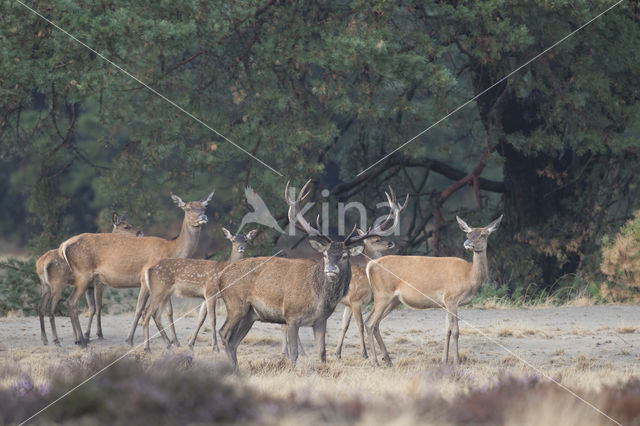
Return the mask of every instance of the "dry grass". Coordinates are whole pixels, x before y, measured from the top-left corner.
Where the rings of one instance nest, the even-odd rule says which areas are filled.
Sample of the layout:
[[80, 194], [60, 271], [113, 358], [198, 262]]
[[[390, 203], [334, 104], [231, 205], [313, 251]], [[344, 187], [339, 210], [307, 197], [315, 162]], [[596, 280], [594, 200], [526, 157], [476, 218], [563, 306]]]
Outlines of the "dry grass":
[[636, 327], [624, 326], [626, 327], [621, 327], [616, 329], [616, 332], [620, 334], [629, 334], [634, 333], [639, 329]]

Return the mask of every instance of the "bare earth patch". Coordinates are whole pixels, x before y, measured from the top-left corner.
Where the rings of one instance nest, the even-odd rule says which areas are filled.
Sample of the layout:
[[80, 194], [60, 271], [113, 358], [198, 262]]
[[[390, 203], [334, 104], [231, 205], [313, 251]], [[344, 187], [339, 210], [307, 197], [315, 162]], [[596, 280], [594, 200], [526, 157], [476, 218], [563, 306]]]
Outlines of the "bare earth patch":
[[[286, 401], [326, 404], [348, 401], [362, 405], [356, 417], [360, 423], [378, 423], [384, 421], [410, 423], [424, 416], [419, 407], [426, 400], [459, 401], [511, 380], [534, 381], [544, 387], [545, 391], [568, 396], [563, 407], [555, 407], [564, 413], [570, 400], [570, 412], [581, 413], [577, 418], [590, 424], [608, 424], [608, 420], [546, 379], [550, 377], [576, 391], [595, 395], [606, 387], [616, 388], [640, 375], [640, 306], [598, 306], [533, 309], [460, 309], [460, 353], [462, 362], [459, 366], [441, 365], [445, 316], [441, 310], [418, 311], [395, 310], [381, 324], [381, 330], [394, 362], [393, 367], [376, 367], [361, 357], [357, 329], [353, 324], [348, 333], [342, 361], [333, 356], [340, 326], [342, 307], [329, 320], [327, 338], [327, 364], [319, 365], [313, 347], [311, 329], [302, 329], [300, 335], [309, 356], [300, 358], [294, 370], [280, 355], [280, 325], [256, 323], [237, 351], [241, 374], [232, 380], [265, 397]], [[168, 355], [183, 355], [191, 360], [190, 350], [184, 348], [166, 349], [159, 337], [151, 341], [152, 354], [143, 354], [141, 333], [138, 329], [134, 350], [124, 343], [133, 314], [108, 315], [103, 318], [104, 340], [92, 340], [87, 351], [73, 345], [72, 329], [68, 318], [59, 318], [57, 324], [64, 347], [42, 346], [38, 318], [0, 318], [3, 339], [0, 344], [0, 390], [16, 386], [27, 374], [36, 386], [49, 386], [52, 372], [61, 366], [72, 365], [87, 376], [96, 367], [91, 361], [95, 356], [124, 357], [142, 370], [147, 369]], [[192, 359], [215, 369], [226, 364], [224, 352], [211, 351], [211, 331], [199, 337]], [[516, 413], [505, 414], [502, 420], [526, 424], [553, 424], [552, 418], [535, 421], [535, 410], [526, 407]], [[185, 345], [196, 318], [190, 315], [176, 323], [179, 338]], [[466, 419], [428, 417], [433, 424], [453, 424]], [[310, 423], [333, 423], [330, 419], [307, 413]], [[187, 312], [192, 305], [183, 303], [176, 311], [175, 318]], [[490, 336], [515, 354], [509, 353], [482, 335]], [[518, 358], [523, 358], [538, 369], [532, 369]], [[383, 415], [377, 412], [384, 406]]]

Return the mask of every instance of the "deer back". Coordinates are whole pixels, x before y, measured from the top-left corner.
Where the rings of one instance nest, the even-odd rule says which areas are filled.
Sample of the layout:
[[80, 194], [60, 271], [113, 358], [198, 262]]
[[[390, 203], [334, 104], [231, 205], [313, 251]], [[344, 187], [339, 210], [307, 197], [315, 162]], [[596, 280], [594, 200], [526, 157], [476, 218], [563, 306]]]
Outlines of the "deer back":
[[139, 280], [139, 274], [143, 267], [153, 264], [162, 259], [173, 257], [177, 245], [175, 240], [167, 240], [157, 237], [138, 237], [114, 234], [81, 234], [66, 241], [60, 246], [59, 253], [67, 262], [73, 271], [91, 271], [102, 276], [108, 284], [113, 286], [124, 285], [135, 285]]
[[447, 300], [458, 297], [467, 291], [472, 279], [472, 264], [460, 258], [450, 257], [404, 256], [392, 255], [368, 262], [366, 270], [370, 284], [375, 293], [397, 294], [403, 303], [411, 307], [419, 309], [439, 306]]

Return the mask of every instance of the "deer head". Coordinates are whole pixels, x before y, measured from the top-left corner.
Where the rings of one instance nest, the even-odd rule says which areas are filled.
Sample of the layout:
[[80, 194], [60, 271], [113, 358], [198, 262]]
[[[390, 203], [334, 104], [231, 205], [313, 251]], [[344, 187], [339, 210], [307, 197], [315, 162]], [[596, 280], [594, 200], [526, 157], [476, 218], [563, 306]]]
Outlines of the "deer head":
[[[391, 208], [390, 212], [386, 219], [377, 226], [369, 229], [356, 235], [357, 226], [353, 229], [343, 241], [335, 241], [320, 231], [319, 218], [316, 220], [317, 228], [312, 227], [300, 213], [300, 204], [309, 193], [308, 187], [311, 181], [309, 179], [301, 190], [295, 200], [289, 198], [289, 181], [285, 189], [285, 200], [289, 206], [288, 215], [289, 221], [295, 224], [296, 228], [318, 240], [310, 240], [311, 247], [323, 255], [324, 273], [327, 279], [331, 281], [336, 280], [341, 272], [349, 268], [350, 264], [350, 257], [360, 255], [364, 248], [362, 244], [354, 245], [361, 241], [378, 236], [389, 230], [385, 229], [395, 216], [396, 219], [401, 209], [395, 202], [395, 194], [391, 191], [392, 196], [386, 193], [387, 199]], [[397, 220], [393, 220], [395, 227]]]
[[114, 211], [112, 218], [113, 228], [112, 232], [115, 233], [131, 234], [139, 237], [144, 235], [142, 231], [137, 229], [130, 223], [126, 221], [126, 214], [119, 215]]
[[486, 250], [488, 237], [492, 233], [497, 229], [504, 215], [502, 215], [486, 227], [482, 228], [471, 228], [467, 223], [457, 216], [455, 216], [460, 227], [467, 235], [467, 239], [464, 243], [464, 248], [468, 250], [472, 250], [475, 252], [482, 252]]
[[227, 229], [223, 227], [222, 229], [223, 233], [227, 239], [231, 241], [232, 245], [232, 252], [243, 254], [245, 250], [246, 243], [250, 241], [257, 235], [258, 231], [257, 229], [252, 230], [246, 234], [240, 233], [240, 232], [234, 235], [230, 233]]
[[171, 194], [171, 198], [177, 206], [184, 210], [185, 214], [185, 220], [191, 227], [198, 227], [207, 223], [208, 219], [205, 213], [206, 207], [214, 194], [213, 190], [208, 196], [198, 201], [194, 201], [186, 203], [178, 196], [174, 194]]

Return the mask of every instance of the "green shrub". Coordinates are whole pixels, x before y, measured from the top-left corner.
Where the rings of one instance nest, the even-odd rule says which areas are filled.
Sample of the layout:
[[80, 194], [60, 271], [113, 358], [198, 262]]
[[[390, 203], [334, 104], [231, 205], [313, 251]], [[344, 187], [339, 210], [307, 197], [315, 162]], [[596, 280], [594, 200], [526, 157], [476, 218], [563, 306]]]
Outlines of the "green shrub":
[[26, 315], [36, 315], [40, 298], [40, 281], [35, 271], [35, 259], [30, 259], [25, 261], [14, 258], [9, 258], [8, 260], [0, 262], [0, 315], [3, 316], [12, 311], [20, 311]]

